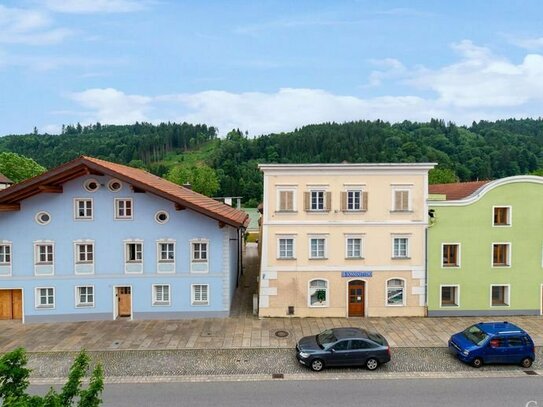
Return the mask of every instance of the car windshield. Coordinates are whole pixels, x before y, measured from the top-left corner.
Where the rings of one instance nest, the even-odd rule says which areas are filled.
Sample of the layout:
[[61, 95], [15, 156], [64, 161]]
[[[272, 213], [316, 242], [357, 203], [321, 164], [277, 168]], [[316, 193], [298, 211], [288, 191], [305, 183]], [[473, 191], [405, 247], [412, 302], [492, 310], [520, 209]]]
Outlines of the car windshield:
[[481, 345], [488, 337], [488, 335], [483, 331], [475, 325], [472, 326], [463, 331], [463, 335], [472, 342], [477, 345]]
[[338, 340], [337, 339], [332, 330], [325, 330], [316, 336], [316, 340], [319, 346], [324, 349], [326, 346], [336, 342]]

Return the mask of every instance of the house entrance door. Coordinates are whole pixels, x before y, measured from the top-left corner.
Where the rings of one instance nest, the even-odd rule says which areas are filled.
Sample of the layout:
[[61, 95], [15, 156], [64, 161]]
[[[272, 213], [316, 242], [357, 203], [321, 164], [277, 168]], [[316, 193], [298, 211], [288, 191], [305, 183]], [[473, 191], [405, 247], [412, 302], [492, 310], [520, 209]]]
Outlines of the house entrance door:
[[348, 292], [348, 317], [361, 317], [365, 316], [365, 282], [361, 280], [349, 281]]
[[120, 317], [131, 317], [131, 287], [116, 287], [117, 293], [116, 292], [117, 297], [118, 315]]
[[0, 290], [0, 319], [5, 320], [22, 320], [22, 290], [17, 289], [15, 290]]

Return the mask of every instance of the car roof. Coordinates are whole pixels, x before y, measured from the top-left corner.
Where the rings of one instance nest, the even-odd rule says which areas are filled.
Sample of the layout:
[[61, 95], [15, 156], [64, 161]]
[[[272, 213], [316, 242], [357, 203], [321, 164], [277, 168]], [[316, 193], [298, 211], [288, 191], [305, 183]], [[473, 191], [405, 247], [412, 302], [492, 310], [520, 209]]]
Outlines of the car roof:
[[344, 339], [361, 338], [368, 339], [368, 335], [366, 330], [359, 328], [349, 327], [345, 327], [347, 328], [334, 328], [333, 331], [334, 334], [338, 340]]
[[483, 322], [476, 324], [480, 329], [489, 334], [494, 334], [494, 335], [498, 334], [502, 335], [513, 334], [527, 334], [523, 329], [512, 323], [505, 321], [502, 322]]

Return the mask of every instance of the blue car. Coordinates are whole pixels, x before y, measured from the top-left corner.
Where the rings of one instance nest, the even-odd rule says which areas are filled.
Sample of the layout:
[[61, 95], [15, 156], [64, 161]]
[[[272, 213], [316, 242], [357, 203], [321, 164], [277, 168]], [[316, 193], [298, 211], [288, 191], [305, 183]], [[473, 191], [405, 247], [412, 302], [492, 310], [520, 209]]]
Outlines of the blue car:
[[534, 343], [528, 333], [521, 328], [509, 322], [492, 322], [482, 323], [482, 322], [471, 326], [464, 330], [451, 336], [448, 343], [449, 350], [454, 354], [462, 361], [478, 368], [487, 363], [519, 364], [525, 368], [529, 368], [535, 359], [535, 354]]

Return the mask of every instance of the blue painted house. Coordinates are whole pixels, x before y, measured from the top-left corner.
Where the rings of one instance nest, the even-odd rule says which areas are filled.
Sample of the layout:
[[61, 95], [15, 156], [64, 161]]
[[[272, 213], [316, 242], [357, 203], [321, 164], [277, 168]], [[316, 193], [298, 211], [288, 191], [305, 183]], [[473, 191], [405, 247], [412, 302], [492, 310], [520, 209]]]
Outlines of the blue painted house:
[[107, 320], [122, 317], [133, 319], [175, 319], [182, 318], [228, 316], [232, 299], [241, 268], [241, 249], [243, 232], [248, 223], [247, 215], [241, 211], [141, 170], [89, 157], [80, 157], [41, 175], [14, 185], [0, 192], [0, 319], [20, 319], [24, 322]]

